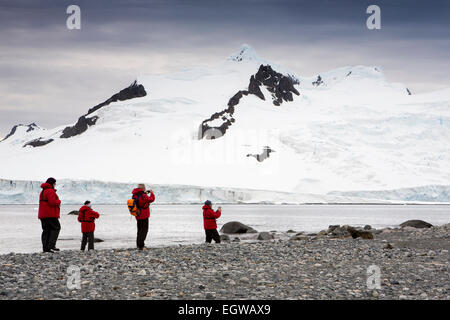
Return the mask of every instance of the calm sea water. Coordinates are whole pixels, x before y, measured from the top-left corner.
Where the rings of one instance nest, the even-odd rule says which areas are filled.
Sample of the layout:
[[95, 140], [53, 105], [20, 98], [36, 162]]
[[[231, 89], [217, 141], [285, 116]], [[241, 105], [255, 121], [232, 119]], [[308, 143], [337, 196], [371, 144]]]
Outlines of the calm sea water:
[[[420, 219], [438, 225], [450, 222], [450, 206], [440, 205], [291, 205], [223, 205], [223, 215], [218, 221], [219, 228], [225, 223], [231, 221], [239, 221], [252, 227], [259, 231], [285, 231], [289, 230], [314, 232], [325, 229], [332, 224], [348, 224], [358, 226], [368, 224], [375, 228], [392, 227], [410, 219]], [[149, 232], [146, 243], [147, 247], [183, 244], [204, 242], [204, 236], [201, 205], [153, 205], [152, 209]], [[40, 222], [37, 218], [37, 206], [31, 205], [0, 205], [0, 253], [19, 252], [37, 252], [42, 250], [40, 241], [41, 227]], [[92, 207], [102, 215], [97, 222], [95, 236], [106, 242], [96, 244], [96, 249], [135, 247], [136, 223], [134, 217], [130, 216], [126, 206], [116, 205], [102, 205]], [[62, 249], [79, 249], [81, 237], [81, 229], [76, 217], [67, 215], [70, 211], [79, 209], [79, 206], [63, 206], [61, 210], [61, 217], [60, 221], [62, 228], [57, 246]]]

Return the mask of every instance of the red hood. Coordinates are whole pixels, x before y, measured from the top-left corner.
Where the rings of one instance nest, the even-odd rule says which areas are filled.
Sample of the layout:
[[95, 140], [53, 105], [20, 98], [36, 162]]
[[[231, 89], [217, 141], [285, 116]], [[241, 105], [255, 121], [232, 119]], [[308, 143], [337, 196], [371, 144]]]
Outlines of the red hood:
[[206, 205], [205, 204], [202, 208], [203, 210], [208, 208], [212, 208], [210, 206]]
[[54, 188], [53, 187], [53, 186], [48, 183], [43, 183], [42, 185], [41, 183], [41, 188], [44, 189]]
[[145, 192], [141, 190], [143, 189], [138, 188], [134, 188], [136, 189], [133, 189], [132, 194], [134, 195]]
[[84, 205], [80, 208], [79, 212], [80, 211], [81, 212], [89, 209], [89, 207]]

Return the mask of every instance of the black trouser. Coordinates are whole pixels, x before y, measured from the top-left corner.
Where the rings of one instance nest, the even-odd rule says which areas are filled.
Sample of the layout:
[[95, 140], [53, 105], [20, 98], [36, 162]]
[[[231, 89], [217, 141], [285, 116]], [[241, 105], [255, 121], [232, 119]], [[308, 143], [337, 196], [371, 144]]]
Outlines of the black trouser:
[[149, 219], [147, 218], [148, 219], [137, 220], [137, 241], [136, 239], [137, 248], [141, 249], [144, 248], [145, 244], [145, 240], [147, 236], [149, 224]]
[[85, 232], [83, 234], [81, 246], [81, 250], [84, 251], [87, 243], [88, 243], [88, 250], [94, 250], [94, 232]]
[[41, 221], [42, 228], [43, 230], [41, 238], [44, 253], [45, 252], [47, 252], [56, 247], [56, 243], [58, 238], [61, 227], [58, 218], [42, 218]]
[[219, 233], [218, 233], [217, 229], [211, 229], [209, 230], [205, 230], [206, 238], [206, 242], [209, 243], [214, 239], [214, 240], [216, 243], [220, 243], [221, 242]]

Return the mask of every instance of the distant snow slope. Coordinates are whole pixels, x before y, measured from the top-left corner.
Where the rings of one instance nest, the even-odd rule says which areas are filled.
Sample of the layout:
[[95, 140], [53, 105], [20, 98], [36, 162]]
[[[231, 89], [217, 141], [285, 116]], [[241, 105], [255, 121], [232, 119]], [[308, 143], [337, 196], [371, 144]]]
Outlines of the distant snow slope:
[[[421, 187], [426, 196], [407, 196], [412, 199], [435, 199], [428, 186], [449, 186], [450, 177], [450, 89], [411, 96], [403, 84], [388, 83], [379, 66], [349, 66], [307, 77], [297, 75], [285, 68], [261, 59], [251, 47], [243, 46], [238, 52], [216, 66], [184, 69], [172, 74], [139, 76], [136, 81], [146, 89], [147, 95], [110, 103], [88, 115], [94, 120], [79, 124], [87, 130], [69, 138], [60, 138], [67, 125], [47, 130], [40, 128], [27, 132], [23, 126], [0, 144], [0, 178], [14, 180], [41, 181], [52, 175], [58, 179], [110, 181], [125, 183], [144, 181], [160, 185], [193, 185], [208, 188], [276, 190], [282, 192], [325, 195], [331, 192], [351, 192], [359, 198], [358, 190], [374, 190], [381, 199], [392, 199], [390, 190]], [[243, 95], [233, 111], [217, 118], [208, 124], [218, 126], [229, 121], [233, 123], [223, 136], [212, 140], [199, 138], [199, 127], [204, 121], [229, 108], [231, 98], [238, 92], [249, 89], [250, 78], [257, 73], [261, 64], [270, 64], [274, 70], [299, 83], [293, 85], [300, 94], [276, 107], [273, 102], [274, 91], [283, 87], [259, 86], [265, 100], [254, 94]], [[268, 146], [273, 152], [261, 162], [251, 155], [261, 154]], [[450, 202], [450, 194], [444, 192], [437, 200]], [[266, 201], [271, 201], [276, 193], [268, 192]], [[32, 140], [37, 147], [23, 146]]]
[[449, 202], [450, 196], [450, 186], [438, 185], [430, 185], [428, 186], [424, 186], [412, 188], [404, 188], [391, 190], [373, 191], [359, 191], [337, 192], [331, 192], [327, 194], [330, 196], [339, 196], [359, 198], [368, 198], [376, 200], [385, 200], [402, 201], [406, 202], [410, 201], [415, 202], [441, 202], [439, 203]]

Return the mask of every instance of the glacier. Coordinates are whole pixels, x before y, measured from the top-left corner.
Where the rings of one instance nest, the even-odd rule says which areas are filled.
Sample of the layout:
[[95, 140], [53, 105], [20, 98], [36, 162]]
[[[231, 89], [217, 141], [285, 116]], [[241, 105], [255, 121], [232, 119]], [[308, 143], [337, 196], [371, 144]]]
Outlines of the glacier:
[[[347, 204], [351, 203], [368, 204], [413, 204], [430, 203], [443, 204], [450, 202], [450, 186], [427, 186], [416, 188], [408, 188], [395, 190], [373, 191], [331, 192], [325, 195], [260, 190], [254, 189], [244, 189], [213, 187], [206, 187], [182, 185], [153, 185], [147, 184], [147, 188], [155, 192], [158, 204], [200, 204], [209, 199], [214, 203], [227, 204], [284, 204], [288, 205], [303, 204]], [[131, 196], [131, 192], [137, 185], [132, 183], [119, 183], [90, 180], [91, 181], [73, 180], [62, 180], [57, 182], [58, 194], [64, 205], [81, 205], [84, 201], [89, 200], [95, 204], [126, 205], [127, 201]], [[41, 181], [25, 181], [0, 179], [0, 205], [29, 204], [38, 204]]]
[[[355, 197], [328, 195], [330, 196], [247, 189], [232, 189], [216, 187], [207, 187], [180, 185], [156, 185], [146, 184], [148, 189], [152, 189], [156, 195], [158, 204], [199, 204], [210, 199], [213, 203], [230, 204], [240, 203], [245, 204], [292, 204], [315, 203], [359, 203], [369, 202]], [[59, 180], [56, 185], [57, 192], [64, 205], [79, 205], [88, 200], [96, 204], [127, 205], [127, 200], [131, 198], [131, 191], [138, 185], [131, 183], [120, 183], [96, 181], [68, 180]], [[0, 179], [0, 205], [29, 204], [37, 204], [41, 190], [40, 186], [43, 182], [35, 181], [25, 181]]]

